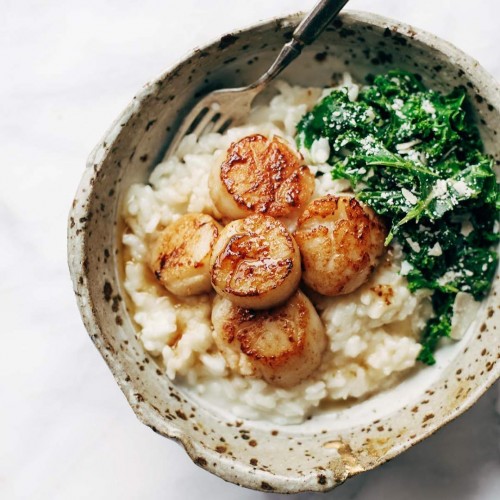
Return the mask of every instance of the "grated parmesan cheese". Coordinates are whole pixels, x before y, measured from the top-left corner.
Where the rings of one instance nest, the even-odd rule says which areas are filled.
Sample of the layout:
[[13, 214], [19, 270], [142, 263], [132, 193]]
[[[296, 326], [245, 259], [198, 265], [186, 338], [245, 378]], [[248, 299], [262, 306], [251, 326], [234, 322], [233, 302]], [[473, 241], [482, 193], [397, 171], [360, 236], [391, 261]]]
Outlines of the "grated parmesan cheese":
[[473, 192], [471, 188], [467, 186], [467, 185], [463, 180], [459, 180], [459, 181], [454, 182], [452, 186], [455, 191], [461, 196], [470, 196]]
[[419, 138], [414, 140], [403, 143], [397, 144], [396, 147], [398, 153], [409, 150], [422, 142]]
[[435, 107], [433, 105], [428, 99], [424, 99], [422, 103], [422, 108], [426, 113], [430, 114], [434, 117], [435, 117], [436, 111]]
[[411, 238], [407, 238], [406, 242], [407, 241], [411, 248], [415, 253], [419, 253], [421, 249], [421, 248], [418, 242], [413, 241]]
[[461, 225], [461, 229], [460, 231], [463, 236], [466, 237], [472, 232], [473, 232], [474, 228], [470, 220], [464, 220]]
[[464, 292], [458, 292], [453, 305], [453, 313], [451, 327], [450, 337], [455, 340], [460, 340], [468, 329], [471, 324], [474, 320], [478, 311], [480, 303], [475, 301], [472, 295]]
[[403, 276], [405, 276], [409, 274], [409, 273], [413, 268], [413, 267], [409, 262], [405, 260], [406, 261], [402, 261], [401, 265], [400, 274]]
[[442, 179], [438, 179], [433, 187], [432, 192], [433, 197], [439, 198], [448, 193], [448, 185], [446, 181]]
[[428, 255], [431, 256], [435, 256], [437, 257], [442, 255], [442, 249], [439, 243], [440, 242], [436, 242], [434, 246], [430, 249], [429, 248]]
[[414, 205], [418, 202], [418, 198], [411, 192], [405, 188], [401, 188], [403, 189], [401, 190], [404, 197], [410, 204]]
[[443, 286], [448, 284], [449, 283], [454, 281], [461, 276], [460, 274], [455, 271], [450, 270], [450, 271], [445, 272], [437, 281], [439, 285]]
[[393, 100], [392, 109], [395, 110], [400, 110], [404, 106], [404, 102], [402, 99], [398, 98], [397, 98]]

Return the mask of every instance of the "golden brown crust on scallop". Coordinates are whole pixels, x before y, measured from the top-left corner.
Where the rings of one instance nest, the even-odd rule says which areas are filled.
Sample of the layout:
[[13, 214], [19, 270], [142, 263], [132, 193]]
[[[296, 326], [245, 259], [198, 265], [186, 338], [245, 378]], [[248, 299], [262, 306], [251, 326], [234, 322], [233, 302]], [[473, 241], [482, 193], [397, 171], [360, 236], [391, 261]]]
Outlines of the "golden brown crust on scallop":
[[[240, 343], [240, 351], [249, 357], [270, 367], [276, 368], [284, 364], [292, 356], [300, 354], [304, 349], [305, 340], [304, 335], [308, 312], [302, 303], [298, 303], [298, 318], [301, 324], [296, 324], [288, 318], [285, 306], [268, 310], [258, 311], [239, 308], [234, 308], [234, 314], [230, 317], [230, 322], [226, 324], [223, 333], [227, 342], [230, 343], [236, 340]], [[279, 337], [264, 329], [265, 323], [270, 320], [279, 325]]]
[[296, 153], [279, 137], [268, 138], [260, 134], [254, 134], [231, 144], [219, 169], [211, 190], [212, 197], [216, 206], [225, 217], [240, 218], [253, 213], [259, 213], [277, 217], [287, 217], [303, 208], [313, 193], [314, 187], [314, 177], [300, 155]]
[[330, 296], [350, 293], [368, 279], [384, 250], [384, 242], [386, 235], [386, 228], [380, 218], [369, 208], [364, 206], [353, 197], [345, 195], [340, 196], [328, 195], [311, 202], [299, 219], [297, 229], [294, 235], [301, 252], [304, 282], [315, 291]]
[[[213, 308], [214, 337], [215, 341], [231, 368], [245, 375], [251, 375], [263, 378], [271, 384], [282, 387], [291, 387], [309, 376], [319, 365], [327, 343], [324, 327], [314, 307], [302, 292], [298, 291], [285, 304], [272, 309], [261, 311], [253, 311], [235, 306], [225, 299], [217, 298]], [[240, 367], [247, 367], [242, 371]]]
[[173, 222], [162, 231], [152, 249], [150, 262], [150, 266], [156, 278], [171, 292], [178, 295], [184, 296], [207, 292], [211, 290], [209, 263], [212, 248], [222, 228], [210, 215], [198, 213], [192, 213], [183, 216]]
[[212, 284], [217, 292], [242, 307], [261, 309], [274, 306], [286, 300], [297, 288], [300, 277], [300, 258], [297, 246], [292, 236], [282, 224], [274, 218], [262, 215], [255, 215], [234, 221], [225, 227], [214, 247], [211, 260], [211, 276]]

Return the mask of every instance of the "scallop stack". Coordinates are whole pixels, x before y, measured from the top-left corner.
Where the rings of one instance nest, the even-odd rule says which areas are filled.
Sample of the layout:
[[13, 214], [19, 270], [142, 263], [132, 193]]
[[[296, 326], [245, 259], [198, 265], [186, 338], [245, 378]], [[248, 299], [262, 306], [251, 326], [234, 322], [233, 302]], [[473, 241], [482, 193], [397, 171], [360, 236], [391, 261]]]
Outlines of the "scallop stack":
[[[213, 334], [215, 343], [231, 369], [241, 375], [261, 378], [278, 387], [292, 387], [308, 377], [318, 368], [327, 345], [325, 328], [315, 308], [307, 296], [311, 292], [332, 296], [350, 293], [366, 281], [383, 253], [386, 230], [382, 221], [368, 208], [349, 195], [329, 195], [314, 199], [315, 179], [302, 157], [282, 138], [254, 134], [231, 144], [221, 161], [214, 163], [209, 179], [209, 192], [216, 210], [215, 217], [200, 213], [188, 213], [165, 228], [152, 248], [150, 266], [158, 281], [169, 291], [178, 296], [191, 296], [215, 290], [217, 294], [212, 307]], [[298, 288], [302, 281], [303, 291]]]

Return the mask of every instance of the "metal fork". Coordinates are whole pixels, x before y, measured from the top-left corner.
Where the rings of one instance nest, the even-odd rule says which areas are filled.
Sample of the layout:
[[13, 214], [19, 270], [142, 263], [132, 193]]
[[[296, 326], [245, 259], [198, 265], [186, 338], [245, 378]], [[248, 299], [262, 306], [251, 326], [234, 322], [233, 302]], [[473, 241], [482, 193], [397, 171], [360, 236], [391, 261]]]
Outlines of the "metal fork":
[[223, 89], [211, 92], [201, 99], [184, 118], [169, 146], [164, 158], [170, 157], [177, 149], [181, 140], [188, 134], [193, 134], [198, 138], [209, 131], [216, 132], [224, 132], [231, 124], [236, 124], [248, 116], [253, 101], [258, 94], [300, 54], [304, 46], [312, 43], [340, 11], [349, 0], [321, 0], [296, 28], [292, 35], [292, 39], [284, 45], [277, 58], [268, 70], [257, 81], [246, 87]]

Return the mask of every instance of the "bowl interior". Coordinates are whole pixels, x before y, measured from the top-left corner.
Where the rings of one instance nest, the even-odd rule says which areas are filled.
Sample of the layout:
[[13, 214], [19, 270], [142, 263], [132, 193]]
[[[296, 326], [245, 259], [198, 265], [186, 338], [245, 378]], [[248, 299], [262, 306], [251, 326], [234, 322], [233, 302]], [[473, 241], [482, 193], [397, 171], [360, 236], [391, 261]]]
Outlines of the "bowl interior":
[[[480, 314], [462, 341], [440, 349], [435, 366], [420, 371], [398, 386], [355, 406], [326, 411], [301, 425], [281, 427], [260, 422], [240, 421], [222, 411], [205, 406], [177, 389], [166, 377], [136, 339], [121, 283], [121, 234], [123, 226], [118, 213], [121, 198], [131, 184], [146, 181], [151, 170], [159, 161], [183, 113], [202, 95], [212, 89], [244, 85], [252, 82], [267, 69], [301, 17], [295, 15], [223, 37], [212, 45], [194, 51], [192, 55], [144, 89], [115, 123], [91, 156], [70, 216], [69, 257], [75, 289], [85, 323], [91, 337], [110, 367], [116, 379], [139, 418], [157, 432], [180, 440], [196, 463], [232, 482], [259, 489], [286, 492], [329, 489], [353, 475], [382, 463], [428, 435], [472, 404], [498, 376], [497, 355], [500, 341], [496, 332], [498, 279]], [[371, 14], [347, 13], [341, 15], [281, 76], [288, 82], [305, 86], [327, 86], [336, 81], [338, 73], [348, 71], [361, 82], [367, 74], [400, 68], [419, 73], [430, 88], [447, 92], [460, 85], [467, 89], [487, 151], [499, 162], [500, 144], [496, 136], [500, 128], [499, 95], [497, 86], [476, 62], [448, 44], [410, 27]]]

